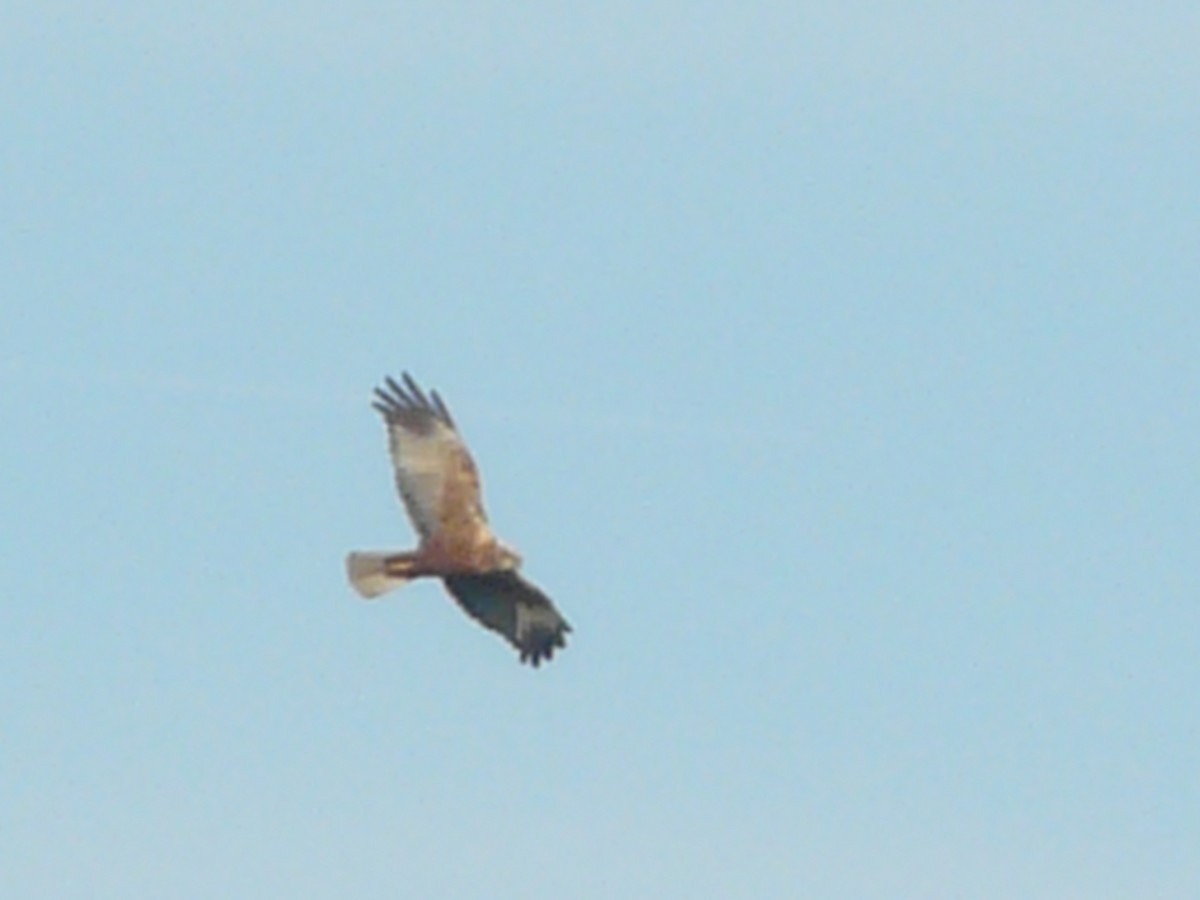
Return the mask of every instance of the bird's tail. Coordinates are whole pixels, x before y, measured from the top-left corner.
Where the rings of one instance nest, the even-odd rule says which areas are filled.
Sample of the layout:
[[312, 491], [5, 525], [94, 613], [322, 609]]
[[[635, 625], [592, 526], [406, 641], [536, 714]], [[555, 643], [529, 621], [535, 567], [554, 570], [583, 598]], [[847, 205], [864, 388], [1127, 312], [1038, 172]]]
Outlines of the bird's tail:
[[376, 552], [351, 552], [346, 559], [347, 574], [351, 584], [358, 593], [365, 598], [374, 598], [401, 586], [414, 577], [413, 560], [410, 554], [391, 554]]

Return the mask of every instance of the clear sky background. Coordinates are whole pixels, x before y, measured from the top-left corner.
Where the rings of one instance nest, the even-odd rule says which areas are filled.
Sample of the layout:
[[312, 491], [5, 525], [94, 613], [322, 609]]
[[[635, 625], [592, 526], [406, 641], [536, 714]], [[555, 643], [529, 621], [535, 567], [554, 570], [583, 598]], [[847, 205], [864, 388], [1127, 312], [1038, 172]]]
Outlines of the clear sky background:
[[[259, 2], [85, 4], [9, 2], [0, 13], [0, 297], [0, 504], [0, 895], [16, 898], [1130, 898], [1200, 897], [1200, 481], [1200, 13], [1193, 2], [598, 4]], [[462, 615], [434, 582], [365, 604], [344, 583], [346, 550], [410, 545], [369, 392], [380, 377], [407, 369], [444, 394], [480, 461], [492, 521], [576, 627], [569, 649], [537, 672]]]

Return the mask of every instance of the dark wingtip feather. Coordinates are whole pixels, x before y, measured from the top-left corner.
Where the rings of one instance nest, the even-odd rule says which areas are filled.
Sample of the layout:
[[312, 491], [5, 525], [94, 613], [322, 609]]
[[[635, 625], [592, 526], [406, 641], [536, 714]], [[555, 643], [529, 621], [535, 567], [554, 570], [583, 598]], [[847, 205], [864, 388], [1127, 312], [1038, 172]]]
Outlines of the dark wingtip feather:
[[543, 642], [531, 647], [520, 648], [520, 662], [529, 664], [537, 669], [543, 660], [548, 661], [552, 660], [557, 649], [566, 649], [565, 635], [573, 630], [563, 619], [558, 630], [545, 634]]
[[[389, 396], [393, 401], [405, 406], [411, 406], [415, 405], [410, 397], [402, 387], [390, 376], [386, 376], [384, 380], [387, 387], [392, 393], [390, 395], [384, 394], [384, 396]], [[383, 393], [377, 388], [377, 392]]]
[[423, 391], [407, 371], [401, 375], [410, 394], [415, 400], [415, 404], [425, 408], [430, 408], [430, 404], [428, 399]]
[[375, 401], [371, 405], [389, 422], [396, 422], [407, 414], [428, 415], [452, 428], [456, 427], [447, 407], [436, 391], [430, 391], [428, 396], [408, 372], [402, 372], [402, 384], [390, 376], [384, 376], [383, 386], [374, 388]]
[[445, 423], [453, 428], [456, 427], [452, 417], [448, 409], [440, 396], [436, 390], [431, 390], [430, 395], [437, 412]]

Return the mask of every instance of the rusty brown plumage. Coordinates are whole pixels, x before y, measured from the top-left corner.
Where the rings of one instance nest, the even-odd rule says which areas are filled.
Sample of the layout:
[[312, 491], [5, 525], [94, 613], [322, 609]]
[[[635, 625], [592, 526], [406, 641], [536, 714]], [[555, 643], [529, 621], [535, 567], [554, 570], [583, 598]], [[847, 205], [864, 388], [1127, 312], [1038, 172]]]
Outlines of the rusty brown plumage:
[[351, 584], [365, 597], [375, 597], [414, 578], [439, 576], [463, 609], [483, 625], [504, 635], [519, 651], [521, 660], [536, 665], [565, 645], [565, 634], [571, 630], [547, 596], [517, 574], [522, 560], [515, 550], [495, 537], [484, 511], [480, 478], [477, 467], [445, 403], [436, 391], [426, 392], [405, 372], [401, 383], [389, 377], [374, 392], [373, 407], [384, 417], [397, 488], [420, 542], [415, 550], [401, 553], [350, 553], [346, 563]]

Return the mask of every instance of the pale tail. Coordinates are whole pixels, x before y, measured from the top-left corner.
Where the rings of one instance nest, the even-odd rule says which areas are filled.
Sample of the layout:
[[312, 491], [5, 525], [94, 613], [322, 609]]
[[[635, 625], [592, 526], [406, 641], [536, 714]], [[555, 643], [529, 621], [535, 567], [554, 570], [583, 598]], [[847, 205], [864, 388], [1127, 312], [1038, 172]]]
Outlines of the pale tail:
[[[371, 552], [351, 552], [346, 559], [347, 574], [351, 584], [360, 595], [366, 598], [374, 598], [401, 586], [411, 579], [395, 573], [396, 554], [390, 554]], [[389, 571], [388, 559], [393, 561], [392, 572]]]

